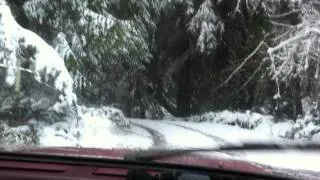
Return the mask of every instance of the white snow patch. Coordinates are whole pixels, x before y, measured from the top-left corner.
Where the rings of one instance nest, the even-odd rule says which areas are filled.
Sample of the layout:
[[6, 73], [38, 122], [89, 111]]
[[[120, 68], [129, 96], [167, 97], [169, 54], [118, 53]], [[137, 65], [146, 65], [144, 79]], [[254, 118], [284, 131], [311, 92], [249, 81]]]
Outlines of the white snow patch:
[[320, 142], [320, 133], [317, 133], [319, 134], [315, 134], [312, 138], [312, 141], [316, 141]]
[[217, 147], [218, 143], [216, 142], [212, 139], [208, 137], [202, 135], [198, 133], [168, 124], [165, 122], [171, 122], [169, 121], [157, 121], [147, 120], [135, 119], [131, 119], [132, 122], [146, 126], [152, 129], [154, 129], [158, 131], [164, 135], [167, 142], [167, 147], [164, 148], [189, 148], [210, 147]]
[[320, 153], [318, 152], [294, 151], [285, 151], [271, 152], [266, 151], [262, 152], [261, 151], [257, 152], [248, 152], [243, 156], [247, 159], [251, 161], [276, 167], [292, 169], [305, 170], [309, 170], [320, 171], [320, 166], [318, 165], [320, 160]]
[[149, 134], [145, 130], [138, 128], [124, 129], [120, 128], [106, 116], [103, 114], [97, 114], [88, 112], [81, 115], [80, 119], [69, 119], [68, 121], [64, 122], [55, 123], [54, 125], [40, 125], [38, 129], [42, 129], [40, 136], [40, 146], [62, 146], [81, 147], [104, 148], [133, 148], [146, 149], [152, 145], [152, 141]]
[[294, 125], [294, 122], [292, 121], [285, 121], [287, 122], [282, 122], [273, 124], [271, 128], [272, 128], [271, 131], [272, 129], [272, 134], [276, 136], [286, 138], [290, 136], [288, 133], [291, 131]]
[[227, 142], [233, 144], [237, 144], [243, 142], [262, 140], [265, 141], [270, 140], [277, 137], [272, 136], [271, 134], [270, 127], [265, 127], [265, 130], [260, 131], [262, 128], [259, 130], [251, 130], [240, 128], [239, 127], [213, 123], [207, 122], [197, 123], [199, 122], [189, 122], [175, 121], [174, 124], [182, 125], [191, 128], [195, 129], [200, 131], [223, 139]]
[[223, 124], [235, 126], [247, 129], [252, 129], [256, 128], [262, 124], [263, 123], [265, 123], [265, 125], [271, 125], [273, 122], [273, 117], [260, 114], [249, 111], [243, 112], [235, 112], [227, 110], [223, 110], [225, 111], [217, 112], [211, 112], [205, 113], [201, 115], [194, 116], [187, 118], [187, 120], [197, 122], [209, 122], [219, 124]]

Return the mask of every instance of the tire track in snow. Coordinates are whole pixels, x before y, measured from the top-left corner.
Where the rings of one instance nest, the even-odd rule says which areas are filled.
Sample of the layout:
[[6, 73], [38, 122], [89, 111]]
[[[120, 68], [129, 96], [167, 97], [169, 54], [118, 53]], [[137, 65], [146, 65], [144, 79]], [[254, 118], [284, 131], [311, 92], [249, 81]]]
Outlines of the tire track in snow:
[[216, 142], [220, 144], [218, 145], [226, 145], [230, 144], [230, 143], [223, 139], [217, 136], [215, 136], [211, 134], [203, 132], [197, 129], [192, 128], [187, 126], [179, 125], [181, 124], [170, 123], [168, 122], [167, 124], [179, 127], [185, 129], [195, 132], [199, 133], [199, 134], [203, 135], [212, 139]]
[[132, 125], [139, 127], [145, 130], [151, 135], [153, 142], [153, 149], [154, 147], [161, 148], [162, 148], [166, 146], [167, 144], [167, 142], [164, 135], [158, 131], [154, 129], [148, 127], [140, 124], [131, 122]]
[[[216, 142], [220, 145], [232, 145], [232, 143], [231, 143], [226, 140], [224, 140], [224, 139], [217, 136], [215, 136], [211, 134], [203, 132], [197, 129], [192, 128], [187, 126], [184, 126], [179, 124], [171, 123], [167, 122], [166, 124], [179, 127], [181, 128], [195, 132], [210, 138]], [[237, 153], [228, 152], [224, 151], [220, 151], [226, 154], [228, 154], [232, 156], [239, 157], [241, 156]], [[221, 152], [217, 150], [216, 152]]]

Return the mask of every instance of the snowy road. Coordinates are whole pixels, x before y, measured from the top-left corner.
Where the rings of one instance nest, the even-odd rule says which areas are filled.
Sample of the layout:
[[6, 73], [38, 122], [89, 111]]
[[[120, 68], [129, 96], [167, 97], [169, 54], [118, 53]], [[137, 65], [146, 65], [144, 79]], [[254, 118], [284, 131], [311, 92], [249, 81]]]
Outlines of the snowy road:
[[[252, 130], [244, 129], [239, 127], [209, 122], [189, 122], [177, 120], [160, 120], [162, 121], [135, 119], [130, 119], [131, 124], [130, 129], [119, 128], [111, 121], [102, 117], [92, 116], [88, 114], [83, 116], [82, 121], [78, 124], [76, 120], [71, 119], [70, 121], [48, 126], [41, 126], [40, 146], [60, 146], [106, 148], [128, 148], [132, 149], [167, 148], [214, 148], [220, 145], [237, 144], [242, 142], [255, 141], [286, 141], [283, 139], [279, 138], [279, 134], [283, 134], [285, 124], [277, 124], [265, 123]], [[297, 169], [315, 170], [320, 171], [320, 167], [317, 165], [320, 160], [320, 153], [316, 152], [283, 151], [273, 152], [267, 151], [263, 152], [241, 152], [226, 153], [212, 152], [204, 154], [221, 158], [230, 158], [243, 159], [278, 167], [283, 167]]]
[[138, 119], [130, 119], [131, 123], [135, 126], [142, 128], [149, 132], [149, 133], [152, 138], [154, 146], [159, 147], [164, 147], [168, 148], [173, 147], [216, 147], [220, 145], [237, 144], [243, 141], [255, 141], [259, 140], [269, 141], [272, 139], [277, 139], [277, 137], [273, 137], [272, 133], [268, 130], [258, 130], [259, 132], [251, 130], [243, 129], [236, 127], [226, 125], [222, 125], [208, 122], [196, 123], [198, 122], [173, 121], [167, 120], [158, 121]]
[[165, 148], [167, 143], [164, 135], [158, 131], [147, 126], [140, 124], [136, 123], [132, 123], [132, 126], [136, 126], [141, 128], [145, 130], [149, 133], [151, 137], [153, 142], [153, 146], [151, 147], [156, 148]]
[[180, 147], [178, 148], [197, 147], [215, 147], [225, 142], [223, 139], [197, 130], [185, 127], [179, 125], [171, 124], [170, 121], [155, 121], [135, 119], [130, 119], [134, 126], [135, 125], [140, 127], [144, 127], [145, 130], [149, 131], [151, 135], [153, 140], [160, 139], [161, 142], [154, 142], [154, 144], [161, 144], [162, 147], [169, 148], [175, 148]]
[[[150, 132], [150, 130], [156, 132], [151, 134], [152, 139], [156, 140], [160, 135], [162, 139], [160, 144], [165, 145], [166, 148], [201, 147], [214, 147], [227, 144], [234, 144], [251, 141], [285, 141], [279, 138], [272, 129], [280, 129], [269, 124], [268, 123], [254, 130], [242, 129], [238, 127], [218, 124], [207, 122], [198, 123], [196, 122], [174, 121], [164, 120], [158, 121], [135, 119], [130, 119], [134, 124]], [[290, 151], [270, 152], [271, 151], [243, 152], [224, 153], [214, 152], [204, 154], [217, 157], [241, 159], [245, 159], [250, 161], [282, 168], [297, 169], [320, 171], [320, 167], [316, 163], [320, 161], [320, 153], [316, 152]]]
[[227, 142], [228, 141], [217, 136], [215, 136], [211, 134], [207, 133], [197, 129], [192, 128], [187, 126], [171, 123], [167, 123], [167, 124], [180, 127], [187, 130], [196, 132], [197, 133], [201, 134], [210, 138], [215, 142], [222, 145], [223, 144], [230, 144]]

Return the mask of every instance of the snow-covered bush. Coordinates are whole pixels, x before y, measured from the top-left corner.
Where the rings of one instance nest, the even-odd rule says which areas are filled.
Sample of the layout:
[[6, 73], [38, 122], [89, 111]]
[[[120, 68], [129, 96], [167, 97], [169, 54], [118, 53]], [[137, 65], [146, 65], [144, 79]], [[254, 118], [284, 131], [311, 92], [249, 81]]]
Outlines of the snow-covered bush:
[[226, 110], [219, 112], [210, 112], [200, 115], [187, 118], [188, 121], [203, 122], [210, 122], [218, 124], [224, 124], [233, 126], [237, 126], [241, 128], [247, 129], [266, 128], [271, 128], [272, 133], [282, 138], [289, 139], [293, 139], [297, 140], [300, 139], [304, 140], [319, 139], [320, 133], [320, 115], [317, 111], [313, 111], [300, 118], [295, 121], [286, 119], [280, 122], [276, 122], [274, 117], [260, 114], [249, 111], [245, 112], [234, 112]]
[[287, 121], [279, 122], [272, 124], [271, 129], [272, 134], [278, 137], [286, 139], [293, 139], [292, 130], [294, 126], [294, 121], [290, 120], [285, 120]]
[[158, 104], [154, 103], [152, 104], [150, 104], [147, 108], [145, 114], [145, 118], [149, 119], [162, 120], [168, 120], [174, 118], [172, 114], [165, 109], [165, 108]]
[[39, 118], [39, 120], [49, 120], [51, 121], [62, 120], [64, 116], [74, 111], [74, 106], [76, 102], [76, 96], [73, 92], [73, 81], [66, 68], [63, 60], [56, 51], [36, 34], [28, 30], [21, 27], [15, 20], [11, 13], [10, 9], [4, 0], [0, 0], [0, 78], [1, 82], [0, 87], [0, 97], [1, 101], [0, 108], [0, 112], [6, 115], [5, 120], [14, 125], [22, 124], [32, 118]]
[[39, 140], [38, 136], [33, 126], [29, 125], [25, 125], [17, 127], [9, 127], [5, 122], [1, 121], [0, 122], [0, 144], [3, 145], [7, 144], [22, 145], [31, 145], [38, 144]]
[[320, 134], [320, 126], [319, 121], [320, 123], [320, 117], [318, 113], [314, 114], [309, 113], [302, 118], [298, 119], [294, 125], [294, 126], [291, 132], [291, 137], [295, 139], [301, 139], [310, 140], [315, 136], [318, 134]]
[[205, 121], [215, 123], [236, 126], [247, 129], [253, 129], [257, 127], [264, 122], [271, 122], [275, 119], [271, 116], [261, 115], [263, 114], [255, 113], [250, 111], [244, 112], [234, 112], [226, 110], [225, 111], [217, 112], [210, 112], [197, 116], [193, 116], [186, 119], [192, 121], [201, 122]]
[[78, 118], [70, 118], [63, 122], [57, 122], [53, 124], [47, 124], [43, 122], [35, 121], [33, 125], [36, 131], [40, 141], [39, 144], [43, 146], [60, 146], [83, 147], [97, 147], [101, 148], [128, 147], [142, 147], [151, 145], [152, 141], [144, 138], [148, 143], [136, 143], [137, 139], [142, 138], [137, 135], [133, 134], [129, 127], [129, 121], [123, 116], [122, 112], [117, 109], [110, 107], [92, 107], [78, 106], [78, 110], [79, 114]]
[[111, 120], [114, 123], [119, 127], [124, 128], [129, 128], [130, 124], [130, 120], [126, 119], [122, 111], [113, 107], [105, 106], [99, 108], [95, 107], [88, 107], [80, 106], [80, 108], [79, 112], [80, 112], [83, 114], [89, 114], [93, 117], [97, 116], [107, 120]]
[[[92, 107], [78, 106], [77, 109], [78, 113], [79, 113], [77, 117], [66, 117], [64, 121], [49, 123], [32, 119], [27, 122], [23, 125], [19, 125], [15, 127], [10, 126], [3, 121], [0, 121], [0, 144], [17, 145], [41, 145], [50, 146], [52, 145], [80, 147], [84, 144], [88, 144], [101, 147], [95, 138], [99, 138], [100, 135], [106, 138], [109, 136], [119, 136], [119, 134], [126, 135], [121, 132], [127, 132], [128, 137], [131, 133], [128, 130], [130, 123], [124, 116], [120, 110], [110, 107]], [[108, 145], [109, 141], [105, 143]], [[55, 141], [59, 140], [59, 142]]]

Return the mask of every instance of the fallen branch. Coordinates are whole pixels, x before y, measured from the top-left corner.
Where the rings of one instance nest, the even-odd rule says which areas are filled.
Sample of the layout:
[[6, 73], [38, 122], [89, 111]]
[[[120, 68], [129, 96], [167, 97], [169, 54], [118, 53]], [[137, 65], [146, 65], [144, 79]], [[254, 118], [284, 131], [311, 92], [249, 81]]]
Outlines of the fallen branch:
[[252, 51], [250, 55], [249, 53], [249, 57], [248, 55], [241, 64], [233, 71], [223, 83], [221, 83], [217, 89], [221, 88], [222, 87], [230, 81], [236, 73], [240, 72], [239, 71], [247, 62], [249, 60], [259, 51], [262, 46], [266, 46], [267, 48], [267, 46], [264, 41], [260, 42], [259, 44], [253, 52]]
[[239, 91], [240, 91], [246, 87], [253, 78], [259, 71], [263, 65], [266, 61], [265, 58], [260, 64], [258, 67], [248, 79], [240, 88]]
[[237, 3], [235, 10], [234, 8], [234, 13], [239, 12], [240, 13], [241, 12], [240, 7], [241, 0], [238, 0]]
[[278, 26], [292, 29], [296, 27], [294, 26], [289, 24], [281, 23], [274, 21], [270, 21], [270, 23], [276, 26]]
[[21, 71], [27, 72], [33, 74], [35, 73], [32, 71], [32, 70], [19, 67], [15, 66], [8, 66], [4, 64], [0, 64], [0, 67], [5, 68], [9, 68], [9, 67], [17, 70], [17, 69]]
[[175, 61], [169, 68], [165, 74], [165, 77], [171, 77], [172, 75], [173, 74], [181, 69], [186, 61], [187, 61], [189, 57], [192, 54], [193, 46], [191, 42], [189, 47], [182, 55], [175, 59]]
[[270, 18], [280, 18], [288, 16], [295, 13], [299, 13], [301, 11], [299, 10], [292, 10], [294, 11], [290, 11], [285, 13], [272, 15], [269, 15]]

